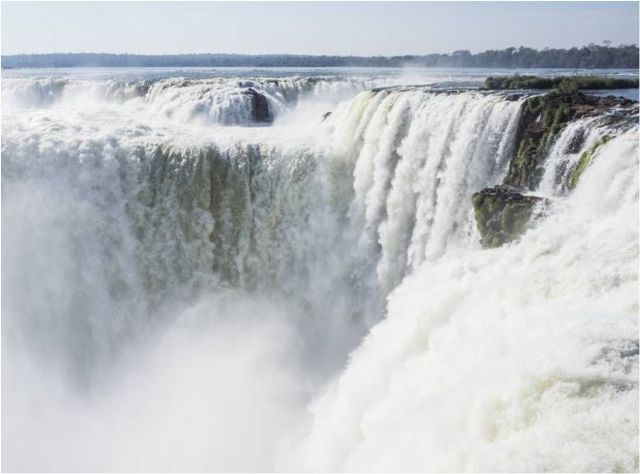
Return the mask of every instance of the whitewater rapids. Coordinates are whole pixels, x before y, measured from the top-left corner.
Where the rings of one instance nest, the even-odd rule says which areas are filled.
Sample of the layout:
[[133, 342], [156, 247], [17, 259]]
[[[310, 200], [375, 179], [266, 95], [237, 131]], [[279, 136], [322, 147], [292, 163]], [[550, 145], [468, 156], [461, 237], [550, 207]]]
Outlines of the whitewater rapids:
[[[538, 193], [551, 202], [521, 240], [497, 249], [482, 249], [471, 204], [472, 193], [501, 182], [509, 165], [524, 97], [483, 92], [463, 85], [444, 92], [425, 78], [419, 87], [407, 87], [403, 77], [317, 76], [151, 77], [133, 80], [75, 77], [26, 77], [2, 79], [2, 469], [13, 471], [477, 471], [632, 471], [638, 469], [638, 126], [612, 128], [596, 116], [571, 123], [550, 147]], [[562, 185], [568, 169], [605, 134], [613, 138], [601, 147], [573, 191]], [[264, 97], [271, 113], [269, 123], [256, 123], [254, 93]], [[569, 150], [576, 134], [586, 137], [579, 150]]]

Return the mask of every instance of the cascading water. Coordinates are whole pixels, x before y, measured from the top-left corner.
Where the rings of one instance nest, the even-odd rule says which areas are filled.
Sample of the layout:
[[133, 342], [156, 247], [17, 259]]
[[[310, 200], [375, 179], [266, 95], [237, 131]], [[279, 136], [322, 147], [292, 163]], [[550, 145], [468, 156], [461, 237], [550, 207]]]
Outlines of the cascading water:
[[373, 271], [385, 292], [394, 287], [407, 273], [416, 268], [426, 259], [439, 257], [449, 245], [470, 241], [474, 227], [471, 207], [457, 205], [461, 201], [469, 200], [473, 192], [493, 183], [503, 172], [519, 111], [519, 101], [510, 102], [496, 96], [473, 93], [455, 95], [426, 93], [420, 90], [406, 92], [384, 91], [376, 93], [366, 92], [355, 98], [335, 125], [339, 140], [336, 155], [356, 159], [348, 173], [353, 173], [353, 193], [348, 214], [358, 236], [358, 245], [366, 255], [379, 255], [366, 259], [377, 267]]
[[[268, 122], [287, 111], [303, 99], [323, 99], [329, 102], [322, 105], [330, 106], [337, 101], [346, 99], [367, 88], [393, 85], [395, 80], [385, 77], [370, 78], [322, 76], [318, 77], [240, 78], [207, 78], [193, 77], [129, 79], [110, 79], [104, 80], [72, 77], [6, 78], [2, 93], [3, 102], [11, 107], [34, 108], [49, 107], [59, 102], [84, 107], [87, 101], [127, 103], [134, 111], [142, 107], [155, 114], [179, 122], [232, 125], [248, 125], [255, 121]], [[265, 115], [256, 117], [256, 99], [262, 102], [257, 108], [264, 108]]]
[[[497, 470], [637, 470], [637, 285], [637, 124], [621, 126], [598, 116], [571, 122], [550, 147], [538, 193], [552, 202], [521, 240], [498, 249], [481, 249], [470, 199], [473, 193], [502, 181], [513, 155], [523, 98], [478, 91], [432, 91], [424, 87], [368, 89], [397, 82], [398, 78], [236, 78], [105, 80], [24, 78], [3, 80], [2, 181], [3, 469], [18, 470]], [[583, 153], [607, 135], [574, 190], [564, 184]], [[273, 125], [256, 127], [256, 93], [265, 99]], [[311, 417], [304, 410], [311, 399]]]
[[390, 296], [386, 320], [378, 324], [355, 352], [346, 371], [312, 406], [313, 421], [309, 430], [283, 464], [321, 471], [345, 470], [444, 471], [630, 471], [637, 468], [637, 375], [638, 344], [637, 340], [638, 188], [637, 137], [635, 129], [608, 144], [574, 193], [516, 245], [494, 250], [464, 250], [424, 266], [405, 280]]

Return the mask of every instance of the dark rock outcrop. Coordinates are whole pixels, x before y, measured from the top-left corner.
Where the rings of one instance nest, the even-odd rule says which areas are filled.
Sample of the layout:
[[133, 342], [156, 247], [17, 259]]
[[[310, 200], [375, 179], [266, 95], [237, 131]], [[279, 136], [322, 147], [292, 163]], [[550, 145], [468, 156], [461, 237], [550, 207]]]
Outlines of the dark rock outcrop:
[[252, 121], [260, 123], [270, 123], [273, 119], [267, 98], [262, 94], [256, 91], [252, 88], [248, 88], [244, 93], [251, 96], [252, 114]]
[[486, 188], [472, 195], [472, 199], [477, 226], [480, 232], [482, 246], [490, 248], [500, 246], [516, 239], [526, 231], [537, 205], [545, 202], [544, 198], [521, 194], [518, 190], [509, 186], [500, 185], [492, 188]]
[[[579, 92], [563, 93], [554, 91], [543, 96], [536, 96], [526, 99], [523, 104], [515, 140], [515, 155], [511, 160], [507, 174], [502, 184], [533, 190], [537, 188], [542, 177], [544, 161], [547, 155], [548, 150], [553, 141], [569, 122], [584, 117], [604, 113], [614, 109], [630, 108], [634, 102], [626, 99], [611, 96], [601, 97], [586, 95]], [[578, 150], [582, 143], [576, 143], [572, 145]]]
[[[515, 136], [514, 149], [503, 184], [475, 193], [472, 198], [476, 222], [481, 235], [481, 241], [484, 247], [497, 247], [518, 238], [529, 226], [539, 204], [543, 204], [547, 201], [540, 197], [524, 194], [538, 188], [544, 171], [544, 162], [548, 155], [550, 146], [559, 134], [571, 121], [590, 116], [602, 116], [602, 124], [623, 130], [637, 122], [638, 102], [612, 96], [603, 97], [587, 95], [576, 91], [564, 92], [559, 88], [547, 94], [528, 97], [523, 103]], [[565, 185], [568, 190], [574, 189], [585, 169], [591, 164], [598, 149], [610, 139], [610, 135], [605, 135], [582, 154], [577, 163], [567, 172]], [[585, 134], [577, 132], [567, 147], [567, 153], [577, 153], [584, 146]]]

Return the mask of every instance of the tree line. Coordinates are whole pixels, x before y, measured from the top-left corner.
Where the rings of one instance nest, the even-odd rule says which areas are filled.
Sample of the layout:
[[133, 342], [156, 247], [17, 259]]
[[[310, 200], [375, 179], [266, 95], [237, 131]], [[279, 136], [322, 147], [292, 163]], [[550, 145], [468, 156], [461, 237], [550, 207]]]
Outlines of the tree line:
[[603, 45], [590, 44], [579, 48], [561, 49], [546, 48], [539, 50], [522, 46], [518, 48], [512, 47], [501, 50], [490, 50], [474, 54], [467, 50], [459, 50], [449, 54], [410, 55], [388, 57], [380, 56], [323, 56], [278, 54], [260, 55], [220, 54], [137, 55], [132, 54], [82, 53], [67, 53], [2, 55], [2, 69], [52, 67], [407, 67], [468, 67], [491, 68], [586, 68], [590, 69], [607, 68], [638, 68], [639, 48], [635, 45], [610, 46], [606, 41]]

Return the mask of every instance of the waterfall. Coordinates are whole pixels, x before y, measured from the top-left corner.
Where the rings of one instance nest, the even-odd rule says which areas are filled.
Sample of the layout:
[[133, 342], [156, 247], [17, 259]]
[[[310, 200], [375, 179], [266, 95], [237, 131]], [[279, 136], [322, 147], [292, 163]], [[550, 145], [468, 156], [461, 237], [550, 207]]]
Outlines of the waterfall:
[[[123, 305], [131, 308], [142, 293], [144, 309], [191, 297], [225, 286], [264, 290], [276, 288], [289, 296], [310, 295], [321, 281], [325, 294], [313, 297], [324, 308], [327, 295], [348, 289], [352, 313], [373, 323], [379, 318], [385, 296], [407, 272], [428, 257], [436, 257], [457, 240], [471, 242], [474, 225], [469, 203], [472, 192], [492, 183], [503, 170], [520, 103], [506, 101], [497, 96], [469, 94], [454, 95], [382, 91], [377, 93], [364, 92], [327, 122], [321, 138], [330, 144], [291, 146], [247, 141], [184, 143], [152, 142], [137, 135], [117, 139], [118, 131], [108, 131], [103, 138], [72, 136], [78, 124], [52, 130], [44, 118], [42, 135], [29, 130], [30, 140], [21, 140], [22, 127], [8, 130], [4, 148], [5, 206], [9, 209], [34, 209], [33, 214], [6, 215], [7, 223], [16, 220], [15, 238], [21, 242], [27, 234], [46, 235], [47, 243], [28, 238], [21, 245], [29, 255], [39, 255], [44, 245], [53, 247], [36, 268], [16, 262], [16, 266], [36, 273], [23, 278], [30, 293], [49, 286], [39, 280], [55, 273], [53, 256], [65, 261], [70, 275], [95, 258], [98, 265], [88, 267], [100, 275], [85, 276], [74, 286], [83, 287], [83, 281], [103, 279], [96, 287], [112, 304], [93, 298], [103, 311]], [[56, 232], [64, 243], [87, 251], [80, 261], [70, 261], [71, 248], [53, 246], [48, 229], [53, 223], [43, 220], [33, 199], [52, 207], [43, 214], [60, 222]], [[77, 311], [69, 309], [67, 301], [51, 321], [52, 327], [68, 316], [77, 324]], [[122, 314], [97, 317], [96, 325], [115, 324], [122, 331]], [[100, 347], [91, 337], [105, 334], [104, 328], [89, 329], [88, 350]], [[95, 318], [94, 310], [86, 310], [87, 318]], [[27, 313], [52, 313], [33, 309]], [[456, 200], [467, 203], [456, 207]]]
[[[283, 114], [305, 99], [329, 100], [329, 105], [348, 98], [354, 94], [365, 89], [393, 84], [393, 79], [386, 77], [373, 78], [359, 77], [349, 77], [339, 78], [331, 76], [267, 78], [201, 78], [195, 77], [131, 79], [98, 79], [49, 76], [41, 78], [5, 78], [2, 90], [2, 101], [10, 107], [29, 108], [50, 107], [60, 102], [66, 105], [78, 105], [85, 109], [88, 102], [128, 104], [132, 109], [146, 108], [152, 113], [184, 123], [236, 125], [247, 125], [257, 121], [266, 121]], [[255, 119], [255, 97], [265, 100], [262, 107], [269, 109], [270, 117]]]
[[517, 244], [489, 251], [470, 249], [421, 267], [397, 287], [389, 298], [387, 317], [373, 329], [352, 357], [346, 370], [312, 406], [313, 419], [308, 433], [285, 450], [284, 466], [323, 471], [506, 471], [625, 471], [637, 468], [638, 298], [637, 291], [638, 243], [638, 154], [637, 129], [608, 142], [573, 194]]
[[389, 90], [376, 93], [366, 92], [357, 97], [335, 125], [338, 143], [336, 154], [356, 158], [353, 167], [353, 195], [348, 214], [359, 236], [359, 246], [365, 254], [377, 254], [375, 272], [382, 288], [389, 291], [408, 273], [419, 266], [426, 259], [435, 258], [443, 254], [448, 246], [471, 242], [475, 226], [468, 202], [472, 193], [495, 182], [504, 171], [519, 110], [520, 103], [506, 101], [499, 96], [470, 93], [455, 95], [426, 93], [420, 90], [403, 92]]
[[[2, 169], [3, 255], [3, 435], [3, 469], [265, 470], [274, 468], [316, 470], [629, 470], [637, 467], [637, 416], [637, 317], [637, 123], [596, 116], [569, 122], [550, 145], [538, 193], [552, 202], [521, 240], [497, 249], [481, 249], [470, 196], [503, 180], [514, 152], [524, 97], [478, 91], [432, 90], [425, 87], [393, 87], [390, 78], [276, 77], [127, 79], [25, 78], [3, 81]], [[568, 177], [588, 150], [594, 157], [574, 189], [567, 186]], [[59, 431], [67, 433], [37, 459], [24, 456], [31, 438], [37, 450]], [[256, 124], [256, 93], [266, 101], [271, 119]], [[194, 431], [188, 446], [177, 448], [185, 431]], [[61, 456], [77, 443], [82, 448], [77, 456]]]

